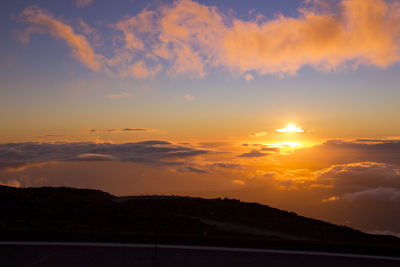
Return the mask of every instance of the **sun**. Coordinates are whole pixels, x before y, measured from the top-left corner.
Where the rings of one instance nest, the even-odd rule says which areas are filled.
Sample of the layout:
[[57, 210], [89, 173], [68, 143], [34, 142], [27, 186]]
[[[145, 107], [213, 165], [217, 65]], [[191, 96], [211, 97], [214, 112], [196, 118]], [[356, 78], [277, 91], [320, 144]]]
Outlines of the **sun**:
[[305, 131], [299, 126], [294, 125], [296, 124], [288, 124], [285, 128], [277, 129], [274, 131], [281, 133], [301, 133]]

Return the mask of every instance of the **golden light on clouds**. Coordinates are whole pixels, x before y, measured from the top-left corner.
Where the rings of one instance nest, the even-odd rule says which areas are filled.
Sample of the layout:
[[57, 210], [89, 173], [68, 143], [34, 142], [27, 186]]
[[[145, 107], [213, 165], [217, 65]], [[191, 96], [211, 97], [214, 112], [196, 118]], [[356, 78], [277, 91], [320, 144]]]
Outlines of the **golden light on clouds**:
[[266, 131], [262, 131], [260, 132], [250, 133], [249, 135], [252, 137], [262, 137], [268, 134], [268, 132]]
[[274, 131], [281, 133], [301, 133], [306, 132], [299, 126], [294, 125], [296, 124], [288, 124], [285, 128], [277, 129]]
[[231, 181], [233, 182], [232, 183], [236, 184], [237, 185], [245, 185], [245, 182], [243, 180], [235, 179]]
[[294, 142], [284, 141], [285, 142], [280, 142], [273, 144], [272, 144], [268, 146], [283, 148], [290, 148], [295, 149], [293, 148], [298, 148], [302, 147], [302, 144], [298, 142]]
[[322, 199], [322, 202], [328, 202], [340, 200], [340, 197], [334, 196], [331, 197]]
[[[169, 5], [162, 5], [156, 10], [145, 9], [137, 15], [127, 15], [113, 24], [113, 38], [119, 38], [122, 42], [111, 47], [114, 54], [111, 58], [97, 53], [87, 37], [79, 33], [71, 26], [45, 9], [35, 5], [25, 8], [17, 18], [31, 25], [19, 38], [27, 45], [31, 35], [37, 33], [48, 33], [56, 39], [63, 40], [72, 51], [72, 56], [90, 69], [122, 77], [130, 76], [139, 80], [151, 78], [162, 71], [171, 76], [188, 75], [192, 77], [203, 78], [217, 66], [234, 73], [245, 74], [244, 78], [250, 82], [254, 77], [250, 72], [260, 75], [272, 74], [283, 75], [294, 75], [304, 66], [310, 66], [322, 72], [340, 70], [349, 67], [356, 68], [361, 65], [371, 65], [384, 68], [400, 61], [398, 36], [400, 32], [400, 6], [397, 2], [380, 0], [340, 0], [332, 7], [320, 5], [321, 1], [308, 1], [306, 6], [298, 9], [299, 15], [295, 17], [280, 15], [272, 19], [243, 20], [236, 17], [223, 14], [218, 8], [189, 0], [178, 0]], [[75, 0], [79, 7], [92, 5], [93, 0]], [[146, 55], [140, 58], [139, 54]]]

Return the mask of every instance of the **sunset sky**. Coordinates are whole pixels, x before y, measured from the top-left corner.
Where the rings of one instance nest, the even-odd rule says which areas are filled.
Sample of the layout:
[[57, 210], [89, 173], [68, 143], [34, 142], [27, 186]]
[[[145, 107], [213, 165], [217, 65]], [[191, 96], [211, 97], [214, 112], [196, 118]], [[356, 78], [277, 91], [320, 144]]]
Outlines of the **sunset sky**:
[[27, 0], [15, 1], [7, 0], [0, 3], [0, 126], [0, 184], [19, 187], [40, 186], [68, 186], [100, 189], [116, 195], [155, 194], [175, 194], [208, 197], [228, 197], [257, 202], [370, 232], [400, 234], [400, 46], [400, 0], [282, 0], [278, 1], [240, 0], [214, 0], [194, 1], [84, 0], [53, 1]]

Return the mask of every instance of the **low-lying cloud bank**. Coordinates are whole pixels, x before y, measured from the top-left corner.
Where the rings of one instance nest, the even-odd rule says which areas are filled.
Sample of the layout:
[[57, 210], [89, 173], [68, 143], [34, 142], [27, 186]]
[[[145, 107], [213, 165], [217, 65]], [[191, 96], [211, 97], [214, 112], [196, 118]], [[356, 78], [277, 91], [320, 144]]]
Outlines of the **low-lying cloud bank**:
[[26, 143], [12, 143], [0, 145], [0, 168], [13, 168], [25, 165], [29, 163], [36, 163], [58, 161], [114, 161], [168, 164], [173, 160], [175, 161], [209, 153], [210, 151], [202, 149], [198, 149], [188, 146], [172, 144], [166, 141], [152, 140], [142, 142], [118, 144], [106, 143], [76, 142], [78, 143], [36, 143], [32, 142]]
[[209, 6], [190, 0], [177, 0], [170, 4], [159, 4], [157, 8], [148, 7], [137, 14], [129, 14], [112, 24], [114, 42], [111, 48], [113, 55], [109, 57], [97, 53], [88, 40], [94, 30], [87, 25], [85, 32], [79, 32], [61, 18], [36, 5], [25, 8], [17, 18], [30, 25], [19, 37], [24, 43], [28, 43], [32, 33], [48, 34], [66, 43], [72, 51], [72, 56], [90, 69], [124, 77], [132, 77], [138, 79], [148, 79], [162, 72], [173, 76], [186, 75], [198, 78], [204, 77], [213, 69], [218, 68], [247, 77], [253, 77], [249, 72], [264, 75], [268, 74], [289, 75], [295, 74], [302, 66], [311, 66], [320, 71], [335, 71], [344, 68], [356, 68], [361, 65], [374, 66], [385, 68], [399, 61], [400, 57], [400, 2], [379, 0], [306, 1], [299, 9], [297, 17], [289, 17], [279, 13], [273, 18], [267, 18], [260, 14], [249, 20], [243, 20], [223, 12], [214, 6]]
[[400, 141], [384, 139], [380, 140], [362, 139], [352, 141], [338, 140], [330, 140], [318, 145], [312, 147], [300, 149], [295, 151], [291, 155], [279, 157], [279, 161], [293, 169], [298, 168], [305, 168], [315, 170], [325, 168], [334, 165], [362, 162], [375, 162], [399, 165], [400, 163]]

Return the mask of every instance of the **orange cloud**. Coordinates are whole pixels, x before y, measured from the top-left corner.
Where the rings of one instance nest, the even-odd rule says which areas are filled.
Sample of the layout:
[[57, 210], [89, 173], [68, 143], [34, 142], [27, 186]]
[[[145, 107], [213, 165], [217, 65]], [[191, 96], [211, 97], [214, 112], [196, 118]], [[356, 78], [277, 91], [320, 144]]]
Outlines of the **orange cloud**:
[[125, 18], [117, 22], [114, 26], [115, 30], [122, 32], [123, 36], [124, 43], [124, 47], [128, 49], [136, 49], [145, 50], [143, 38], [144, 40], [146, 34], [154, 34], [156, 29], [154, 22], [155, 18], [154, 17], [155, 13], [152, 11], [144, 10], [136, 16], [125, 17]]
[[252, 137], [262, 137], [268, 134], [268, 132], [266, 131], [259, 131], [261, 132], [250, 133], [249, 135]]
[[131, 76], [140, 79], [145, 79], [153, 76], [163, 70], [172, 76], [185, 75], [196, 78], [204, 78], [211, 69], [221, 68], [230, 72], [243, 75], [247, 81], [252, 80], [253, 76], [248, 71], [260, 75], [272, 74], [283, 75], [293, 75], [304, 66], [311, 66], [320, 71], [333, 71], [349, 67], [356, 68], [360, 65], [371, 65], [384, 68], [399, 61], [400, 13], [400, 2], [379, 0], [340, 0], [331, 5], [329, 1], [307, 1], [299, 10], [299, 16], [291, 17], [280, 14], [269, 20], [259, 14], [255, 19], [246, 21], [223, 13], [215, 7], [205, 5], [189, 0], [178, 0], [170, 4], [162, 4], [155, 10], [145, 9], [135, 16], [127, 16], [113, 25], [117, 34], [114, 39], [114, 55], [107, 59], [95, 53], [83, 35], [76, 34], [71, 27], [57, 20], [50, 14], [36, 6], [31, 6], [24, 10], [20, 17], [41, 28], [35, 30], [31, 28], [27, 31], [46, 31], [57, 39], [65, 40], [72, 50], [73, 56], [90, 68], [96, 70], [104, 69], [123, 77]]
[[28, 35], [33, 29], [37, 29], [41, 32], [45, 32], [51, 34], [56, 39], [64, 40], [71, 49], [73, 57], [91, 69], [98, 71], [101, 69], [102, 56], [95, 53], [85, 36], [78, 34], [76, 34], [72, 27], [64, 23], [57, 19], [51, 14], [45, 10], [35, 5], [26, 8], [19, 16], [20, 19], [33, 24], [35, 28], [28, 28]]
[[144, 61], [143, 60], [139, 60], [141, 61], [138, 61], [134, 64], [129, 67], [130, 73], [132, 76], [138, 79], [146, 79], [150, 77], [152, 77], [159, 72], [162, 68], [161, 64], [157, 65], [154, 69], [148, 67]]
[[231, 181], [233, 182], [232, 183], [236, 184], [237, 185], [245, 185], [245, 182], [243, 180], [235, 179]]
[[190, 94], [187, 94], [184, 96], [185, 100], [186, 100], [190, 102], [191, 102], [196, 98], [194, 96]]
[[322, 199], [322, 202], [327, 202], [336, 201], [340, 199], [340, 197], [334, 196], [331, 197]]
[[90, 39], [94, 44], [95, 46], [99, 46], [103, 44], [102, 40], [102, 36], [100, 32], [100, 31], [97, 30], [88, 25], [88, 24], [81, 19], [79, 21], [78, 28], [80, 31], [90, 38]]
[[[386, 67], [399, 60], [399, 48], [398, 39], [400, 31], [400, 3], [387, 3], [382, 0], [343, 0], [336, 6], [322, 5], [323, 1], [313, 2], [306, 8], [299, 9], [300, 15], [296, 18], [280, 15], [275, 19], [264, 21], [257, 20], [251, 21], [245, 21], [235, 18], [231, 19], [232, 27], [223, 21], [224, 16], [214, 7], [210, 7], [188, 0], [181, 0], [170, 6], [164, 6], [160, 22], [160, 42], [173, 47], [165, 54], [176, 56], [173, 64], [175, 72], [190, 71], [204, 76], [206, 66], [221, 66], [229, 70], [243, 73], [247, 71], [255, 71], [261, 74], [277, 74], [282, 73], [293, 74], [305, 65], [310, 65], [319, 70], [324, 71], [334, 70], [349, 64], [356, 66], [362, 64]], [[184, 59], [191, 59], [192, 65], [188, 64]]]
[[[214, 59], [212, 58], [217, 52], [218, 47], [220, 43], [220, 39], [223, 35], [226, 28], [220, 15], [215, 7], [210, 7], [188, 0], [176, 1], [172, 6], [165, 6], [161, 9], [160, 28], [159, 38], [160, 42], [159, 46], [164, 48], [164, 52], [168, 57], [172, 59], [170, 70], [175, 74], [183, 74], [188, 73], [196, 77], [203, 77], [207, 74], [205, 68], [207, 64], [213, 64]], [[165, 47], [169, 47], [167, 53]]]
[[119, 99], [130, 96], [131, 94], [127, 92], [123, 92], [119, 94], [109, 94], [104, 96], [105, 98], [112, 99]]
[[301, 10], [301, 15], [297, 18], [286, 17], [282, 15], [275, 19], [263, 23], [247, 22], [235, 19], [232, 27], [225, 37], [221, 53], [223, 57], [223, 64], [235, 68], [242, 72], [256, 69], [260, 74], [273, 73], [294, 73], [304, 65], [310, 65], [319, 70], [333, 70], [349, 62], [356, 64], [368, 64], [385, 67], [399, 60], [399, 49], [398, 42], [399, 28], [398, 24], [400, 16], [398, 5], [388, 5], [384, 1], [358, 0], [343, 0], [337, 7], [337, 13], [330, 9], [318, 12], [311, 8]]
[[0, 180], [0, 185], [3, 186], [18, 187], [18, 189], [21, 185], [22, 184], [18, 181], [14, 179], [4, 182], [1, 182]]

